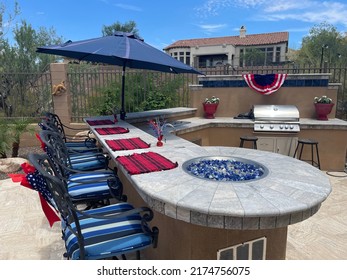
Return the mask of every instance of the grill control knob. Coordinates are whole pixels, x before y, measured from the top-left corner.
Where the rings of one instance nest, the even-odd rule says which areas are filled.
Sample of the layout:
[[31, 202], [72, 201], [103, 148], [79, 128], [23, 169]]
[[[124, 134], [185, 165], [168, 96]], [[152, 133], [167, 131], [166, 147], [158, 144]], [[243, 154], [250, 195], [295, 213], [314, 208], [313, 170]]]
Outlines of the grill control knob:
[[264, 127], [263, 123], [262, 125], [261, 123], [260, 128], [263, 129]]
[[270, 125], [270, 129], [273, 129], [274, 127], [274, 125]]
[[278, 126], [281, 128], [279, 129], [283, 129], [283, 125]]
[[288, 129], [288, 125], [285, 125], [285, 129]]
[[293, 129], [295, 127], [292, 125], [290, 125], [290, 129]]

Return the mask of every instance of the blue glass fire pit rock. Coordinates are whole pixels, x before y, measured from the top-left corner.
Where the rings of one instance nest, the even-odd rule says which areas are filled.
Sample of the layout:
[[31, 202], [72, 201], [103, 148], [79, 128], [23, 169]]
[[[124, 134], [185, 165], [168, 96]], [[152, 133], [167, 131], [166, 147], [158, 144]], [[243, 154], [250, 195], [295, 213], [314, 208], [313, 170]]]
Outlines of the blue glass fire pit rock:
[[219, 181], [232, 181], [236, 182], [254, 180], [262, 178], [267, 173], [267, 169], [263, 166], [255, 162], [240, 158], [220, 158], [206, 157], [204, 158], [194, 159], [187, 162], [183, 164], [184, 170], [190, 174], [200, 178], [205, 179]]

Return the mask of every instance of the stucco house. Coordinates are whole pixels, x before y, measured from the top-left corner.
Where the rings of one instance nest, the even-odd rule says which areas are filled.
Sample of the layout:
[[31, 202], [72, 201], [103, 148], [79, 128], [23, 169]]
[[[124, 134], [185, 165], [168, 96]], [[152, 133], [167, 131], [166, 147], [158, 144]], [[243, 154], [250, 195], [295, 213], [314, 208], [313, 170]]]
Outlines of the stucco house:
[[288, 48], [289, 32], [278, 32], [258, 34], [246, 34], [246, 28], [241, 25], [239, 36], [230, 36], [210, 38], [193, 39], [179, 40], [164, 48], [164, 51], [182, 62], [194, 67], [213, 67], [227, 65], [234, 67], [240, 67], [260, 65], [278, 65], [286, 62], [286, 55]]

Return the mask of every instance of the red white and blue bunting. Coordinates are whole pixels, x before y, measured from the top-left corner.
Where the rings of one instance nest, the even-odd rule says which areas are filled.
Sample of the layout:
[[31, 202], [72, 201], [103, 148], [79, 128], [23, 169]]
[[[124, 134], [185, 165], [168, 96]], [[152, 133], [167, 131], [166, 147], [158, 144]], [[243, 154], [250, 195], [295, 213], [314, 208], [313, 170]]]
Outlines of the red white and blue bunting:
[[265, 95], [269, 95], [278, 90], [283, 84], [287, 76], [287, 74], [267, 74], [263, 75], [259, 74], [244, 74], [243, 77], [250, 88], [256, 91], [261, 94]]

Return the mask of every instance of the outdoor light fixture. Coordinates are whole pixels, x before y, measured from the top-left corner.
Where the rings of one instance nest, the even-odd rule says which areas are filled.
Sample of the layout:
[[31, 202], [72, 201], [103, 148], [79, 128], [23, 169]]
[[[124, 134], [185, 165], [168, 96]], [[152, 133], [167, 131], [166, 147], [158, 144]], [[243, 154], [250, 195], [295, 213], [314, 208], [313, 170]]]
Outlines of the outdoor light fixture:
[[320, 68], [320, 72], [322, 72], [323, 62], [324, 53], [324, 49], [328, 49], [329, 46], [327, 44], [323, 44], [321, 49], [321, 53]]

